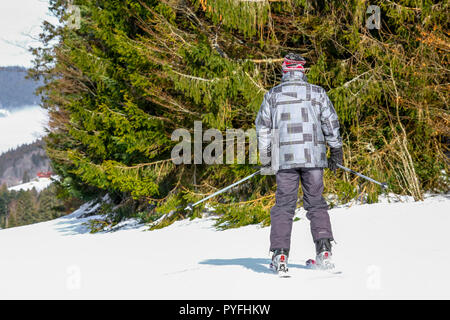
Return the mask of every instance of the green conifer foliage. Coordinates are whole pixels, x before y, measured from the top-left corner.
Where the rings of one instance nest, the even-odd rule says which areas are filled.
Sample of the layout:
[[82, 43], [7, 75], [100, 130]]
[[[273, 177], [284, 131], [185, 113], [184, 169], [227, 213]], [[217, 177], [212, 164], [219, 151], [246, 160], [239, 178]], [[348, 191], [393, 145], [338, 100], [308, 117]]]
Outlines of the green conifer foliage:
[[212, 21], [214, 25], [222, 25], [226, 27], [240, 31], [244, 36], [251, 37], [261, 33], [263, 29], [268, 27], [270, 6], [269, 1], [257, 0], [249, 0], [245, 1], [239, 0], [193, 0], [194, 8], [198, 11], [203, 11], [205, 15]]
[[55, 219], [73, 211], [78, 208], [81, 204], [79, 200], [66, 196], [64, 201], [59, 196], [61, 187], [58, 187], [55, 183], [38, 193], [36, 189], [15, 191], [8, 191], [5, 185], [0, 188], [0, 228], [8, 228], [36, 223]]
[[[447, 190], [448, 186], [443, 176], [448, 175], [445, 139], [449, 136], [448, 91], [448, 3], [444, 1], [372, 1], [381, 11], [380, 29], [369, 29], [365, 23], [370, 16], [367, 1], [318, 1], [302, 0], [274, 1], [200, 0], [150, 0], [100, 1], [74, 0], [81, 12], [81, 29], [47, 26], [42, 38], [43, 48], [34, 50], [36, 62], [32, 75], [45, 75], [46, 83], [41, 90], [45, 95], [43, 102], [51, 117], [51, 132], [47, 140], [47, 150], [68, 194], [85, 198], [110, 193], [118, 202], [133, 199], [143, 204], [153, 203], [151, 214], [159, 215], [173, 206], [200, 198], [252, 172], [250, 165], [174, 165], [170, 160], [170, 152], [175, 143], [170, 136], [176, 128], [186, 128], [193, 134], [193, 121], [203, 121], [203, 129], [251, 128], [264, 93], [280, 81], [281, 59], [290, 50], [301, 54], [307, 58], [306, 70], [309, 81], [325, 88], [340, 117], [344, 148], [345, 165], [381, 181], [387, 181], [394, 192], [408, 194], [420, 200], [425, 190]], [[258, 177], [216, 200], [223, 203], [240, 202], [239, 210], [230, 211], [229, 216], [237, 226], [246, 206], [254, 205], [251, 222], [265, 220], [274, 198], [274, 177]], [[350, 194], [374, 202], [380, 192], [379, 187], [343, 172], [335, 175], [325, 170], [326, 191], [349, 201]], [[51, 10], [64, 22], [69, 16], [65, 0], [50, 0]], [[256, 208], [265, 214], [256, 215]], [[220, 211], [228, 210], [226, 204]]]

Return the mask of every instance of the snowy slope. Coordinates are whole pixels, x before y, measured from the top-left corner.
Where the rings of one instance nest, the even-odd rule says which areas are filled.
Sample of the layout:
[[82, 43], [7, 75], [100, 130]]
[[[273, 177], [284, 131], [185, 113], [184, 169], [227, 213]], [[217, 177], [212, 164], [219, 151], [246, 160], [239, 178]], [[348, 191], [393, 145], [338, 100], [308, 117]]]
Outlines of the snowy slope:
[[47, 188], [52, 182], [53, 181], [49, 178], [37, 178], [29, 182], [8, 188], [9, 191], [16, 191], [23, 190], [25, 191], [30, 190], [34, 188], [39, 192]]
[[343, 299], [450, 298], [450, 252], [448, 244], [448, 235], [450, 224], [450, 196], [427, 196], [425, 202], [383, 203], [337, 208], [330, 211], [337, 243], [334, 248], [335, 263], [345, 272], [340, 276], [331, 276], [327, 273], [305, 269], [305, 260], [313, 256], [314, 252], [307, 219], [301, 219], [294, 223], [290, 263], [291, 279], [282, 279], [274, 276], [267, 268], [270, 258], [268, 251], [269, 228], [252, 226], [217, 232], [213, 227], [213, 218], [180, 221], [164, 229], [149, 232], [144, 225], [109, 233], [90, 234], [83, 224], [88, 218], [76, 218], [86, 211], [87, 205], [71, 215], [52, 221], [0, 231], [1, 256], [0, 271], [0, 298], [65, 298], [208, 299], [297, 299], [334, 298]]

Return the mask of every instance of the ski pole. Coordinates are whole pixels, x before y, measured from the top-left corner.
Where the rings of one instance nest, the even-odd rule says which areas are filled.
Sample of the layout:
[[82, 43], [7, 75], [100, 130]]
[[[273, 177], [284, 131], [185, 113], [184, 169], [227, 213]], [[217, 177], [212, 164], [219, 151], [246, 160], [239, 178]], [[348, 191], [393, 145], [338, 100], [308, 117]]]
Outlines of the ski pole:
[[203, 202], [217, 195], [222, 193], [239, 184], [247, 180], [260, 173], [261, 170], [258, 170], [252, 174], [228, 186], [196, 202], [192, 204], [188, 204], [186, 208], [183, 210], [188, 210], [192, 211], [194, 207]]
[[377, 184], [381, 186], [383, 189], [387, 189], [388, 187], [387, 183], [385, 182], [382, 183], [375, 180], [362, 174], [355, 171], [351, 169], [345, 167], [339, 164], [337, 164], [338, 167], [344, 170], [352, 173], [367, 180]]

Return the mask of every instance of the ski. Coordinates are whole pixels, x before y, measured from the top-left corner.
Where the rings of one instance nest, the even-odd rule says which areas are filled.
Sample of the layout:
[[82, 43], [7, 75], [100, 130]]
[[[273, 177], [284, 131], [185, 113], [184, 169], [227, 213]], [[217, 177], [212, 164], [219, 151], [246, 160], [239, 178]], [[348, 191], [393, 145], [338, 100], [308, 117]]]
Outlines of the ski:
[[335, 265], [333, 264], [329, 264], [325, 266], [320, 266], [322, 265], [317, 264], [316, 260], [312, 259], [310, 259], [306, 261], [306, 267], [311, 270], [324, 271], [331, 274], [336, 275], [338, 275], [344, 273], [340, 270], [336, 269]]

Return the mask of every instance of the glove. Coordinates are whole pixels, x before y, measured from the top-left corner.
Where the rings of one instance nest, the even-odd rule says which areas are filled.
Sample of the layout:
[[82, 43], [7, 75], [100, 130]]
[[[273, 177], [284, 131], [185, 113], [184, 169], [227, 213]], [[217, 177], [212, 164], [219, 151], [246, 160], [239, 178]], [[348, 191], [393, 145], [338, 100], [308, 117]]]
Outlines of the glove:
[[270, 149], [268, 152], [264, 153], [260, 153], [260, 160], [262, 164], [260, 174], [263, 175], [274, 175], [275, 173], [273, 169], [272, 168], [271, 163], [272, 161]]
[[337, 164], [343, 165], [343, 151], [342, 147], [340, 148], [330, 148], [330, 157], [328, 160], [328, 168], [334, 172], [336, 172], [337, 167], [338, 169]]

